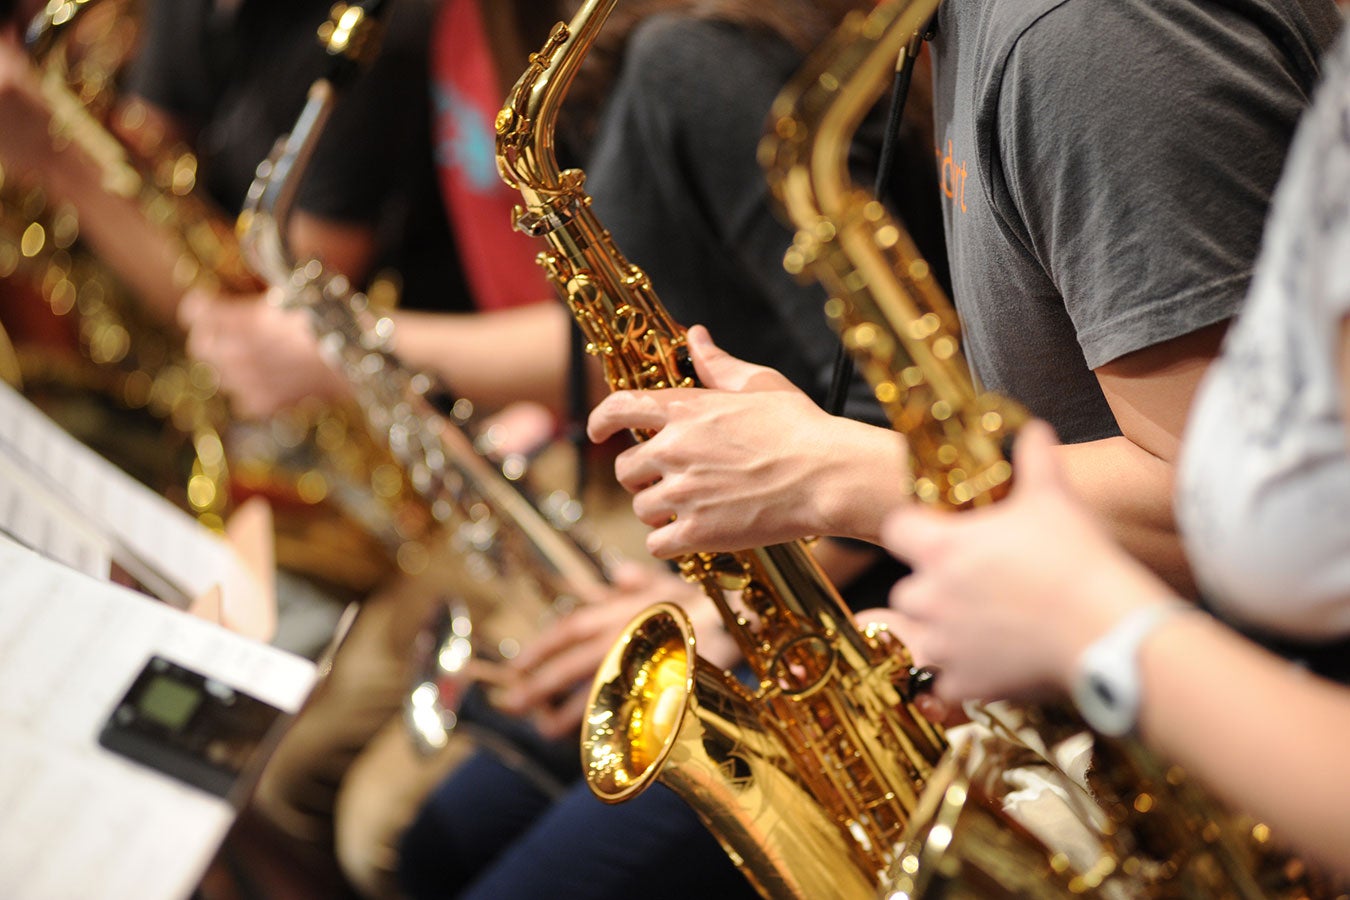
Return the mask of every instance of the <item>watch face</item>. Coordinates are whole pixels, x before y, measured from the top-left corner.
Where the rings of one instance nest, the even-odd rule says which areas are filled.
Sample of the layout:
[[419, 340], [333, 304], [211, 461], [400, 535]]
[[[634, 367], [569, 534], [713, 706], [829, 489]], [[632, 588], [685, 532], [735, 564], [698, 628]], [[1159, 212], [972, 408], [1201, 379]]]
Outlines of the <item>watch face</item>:
[[1129, 732], [1134, 724], [1136, 702], [1132, 702], [1128, 683], [1122, 680], [1126, 675], [1116, 678], [1102, 668], [1092, 665], [1092, 661], [1085, 659], [1083, 668], [1074, 686], [1073, 700], [1089, 726], [1107, 736], [1121, 736]]
[[1095, 673], [1088, 677], [1088, 688], [1093, 692], [1100, 703], [1108, 707], [1116, 707], [1119, 703], [1111, 684], [1100, 675]]

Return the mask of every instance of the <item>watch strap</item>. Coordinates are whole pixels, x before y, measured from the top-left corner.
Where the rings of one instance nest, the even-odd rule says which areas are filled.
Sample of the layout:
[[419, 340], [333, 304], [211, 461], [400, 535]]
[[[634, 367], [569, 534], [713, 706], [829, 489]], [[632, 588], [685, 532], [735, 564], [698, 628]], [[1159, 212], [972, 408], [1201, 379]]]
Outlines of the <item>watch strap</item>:
[[1138, 661], [1140, 645], [1159, 627], [1179, 614], [1197, 610], [1194, 606], [1177, 600], [1138, 607], [1121, 618], [1111, 630], [1091, 644], [1080, 655], [1072, 688], [1073, 700], [1086, 721], [1095, 730], [1108, 736], [1122, 736], [1134, 730], [1142, 697]]

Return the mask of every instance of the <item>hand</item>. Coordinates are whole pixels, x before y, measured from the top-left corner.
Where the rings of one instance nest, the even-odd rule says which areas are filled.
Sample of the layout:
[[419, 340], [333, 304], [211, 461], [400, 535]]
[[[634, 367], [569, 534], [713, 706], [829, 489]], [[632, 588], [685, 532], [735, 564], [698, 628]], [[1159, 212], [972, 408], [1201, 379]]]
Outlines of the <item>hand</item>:
[[512, 403], [484, 418], [479, 427], [475, 443], [480, 452], [485, 453], [499, 463], [512, 456], [528, 457], [545, 449], [557, 433], [557, 418], [546, 406], [529, 400], [520, 400]]
[[212, 366], [218, 372], [221, 390], [230, 397], [233, 412], [243, 418], [264, 418], [307, 397], [331, 399], [348, 393], [348, 383], [324, 362], [304, 311], [286, 310], [267, 300], [268, 296], [227, 297], [193, 289], [183, 297], [178, 314], [180, 323], [187, 332], [188, 354]]
[[660, 567], [625, 562], [615, 569], [611, 587], [586, 598], [588, 602], [560, 620], [530, 644], [510, 663], [510, 670], [518, 679], [504, 690], [496, 692], [493, 699], [502, 710], [515, 715], [530, 715], [540, 734], [551, 738], [564, 736], [580, 725], [593, 676], [628, 624], [637, 615], [658, 602], [674, 602], [685, 607], [710, 606], [700, 589]]
[[[844, 507], [857, 512], [857, 504], [837, 502], [848, 491], [839, 483], [862, 472], [858, 441], [886, 441], [888, 457], [898, 473], [904, 457], [895, 448], [903, 446], [891, 433], [828, 415], [777, 371], [734, 358], [714, 345], [705, 328], [697, 325], [688, 332], [691, 357], [704, 388], [617, 392], [600, 403], [589, 417], [588, 434], [597, 443], [624, 429], [653, 433], [649, 439], [621, 453], [616, 460], [615, 476], [634, 496], [633, 509], [638, 518], [655, 529], [647, 538], [647, 550], [661, 559], [698, 551], [747, 549], [823, 533], [863, 536], [842, 525], [834, 510]], [[900, 477], [888, 480], [898, 503]], [[889, 504], [875, 506], [876, 525]]]
[[1116, 545], [1070, 490], [1056, 460], [1054, 433], [1042, 422], [1026, 425], [1017, 442], [1015, 460], [1017, 482], [1008, 498], [992, 507], [963, 513], [942, 512], [909, 504], [890, 515], [882, 531], [886, 547], [913, 566], [915, 573], [899, 581], [890, 595], [891, 614], [883, 619], [910, 649], [916, 665], [938, 667], [935, 694], [942, 700], [1029, 698], [1050, 690], [1067, 690], [1082, 649], [1106, 632], [1128, 609], [1166, 597], [1167, 589]]

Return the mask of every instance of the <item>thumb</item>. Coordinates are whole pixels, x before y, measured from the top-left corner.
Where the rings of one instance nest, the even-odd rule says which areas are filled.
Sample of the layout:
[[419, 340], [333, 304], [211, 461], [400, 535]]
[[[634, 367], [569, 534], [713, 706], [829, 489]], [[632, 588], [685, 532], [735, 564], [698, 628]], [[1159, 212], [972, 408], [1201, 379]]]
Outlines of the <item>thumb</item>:
[[698, 377], [705, 388], [735, 391], [761, 391], [776, 390], [791, 386], [787, 379], [774, 370], [736, 358], [716, 345], [706, 327], [696, 324], [687, 332], [687, 343]]
[[914, 500], [900, 506], [889, 514], [883, 523], [881, 537], [883, 546], [899, 559], [910, 563], [917, 568], [922, 565], [947, 542], [947, 534], [958, 522], [953, 513], [926, 507]]
[[206, 312], [211, 302], [210, 294], [203, 290], [195, 288], [187, 291], [180, 300], [177, 309], [177, 320], [180, 327], [186, 332], [190, 332]]
[[1059, 443], [1052, 427], [1042, 420], [1033, 420], [1022, 427], [1015, 442], [1014, 453], [1015, 490], [1028, 488], [1035, 490], [1051, 488], [1061, 490], [1067, 486], [1060, 461], [1055, 450]]
[[620, 594], [631, 594], [647, 588], [653, 582], [654, 578], [651, 565], [633, 560], [624, 560], [615, 566], [611, 574], [611, 584], [613, 589]]

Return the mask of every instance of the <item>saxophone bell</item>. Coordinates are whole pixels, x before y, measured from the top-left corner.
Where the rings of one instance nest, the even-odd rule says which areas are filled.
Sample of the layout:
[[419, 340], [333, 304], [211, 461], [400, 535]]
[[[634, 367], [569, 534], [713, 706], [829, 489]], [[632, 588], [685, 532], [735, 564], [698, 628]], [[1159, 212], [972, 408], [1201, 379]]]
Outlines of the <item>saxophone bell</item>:
[[447, 747], [451, 735], [458, 726], [460, 709], [472, 682], [471, 663], [478, 651], [473, 644], [473, 616], [466, 604], [455, 598], [437, 605], [415, 638], [411, 660], [413, 675], [412, 688], [404, 697], [403, 708], [404, 723], [416, 749], [423, 757], [432, 755]]
[[[745, 876], [766, 897], [869, 896], [875, 888], [859, 868], [847, 864], [850, 852], [832, 818], [816, 803], [779, 737], [766, 727], [754, 696], [732, 676], [698, 656], [692, 623], [680, 607], [663, 602], [645, 611], [629, 624], [596, 673], [582, 730], [582, 766], [592, 791], [608, 804], [629, 801], [659, 779], [690, 804]], [[794, 811], [790, 821], [782, 815], [783, 808]], [[841, 862], [833, 867], [820, 862], [831, 859]]]

